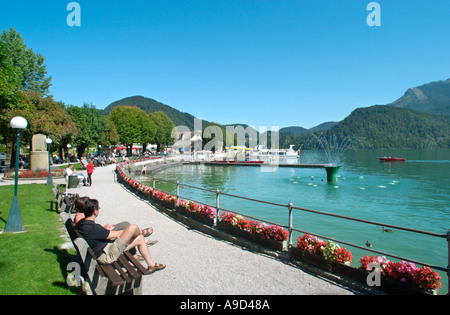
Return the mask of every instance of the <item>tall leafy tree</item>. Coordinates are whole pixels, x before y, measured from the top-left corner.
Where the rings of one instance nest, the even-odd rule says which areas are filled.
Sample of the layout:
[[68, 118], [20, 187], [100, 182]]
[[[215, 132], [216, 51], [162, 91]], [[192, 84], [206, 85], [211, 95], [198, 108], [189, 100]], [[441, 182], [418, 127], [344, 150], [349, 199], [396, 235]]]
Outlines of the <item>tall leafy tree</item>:
[[31, 144], [32, 136], [39, 133], [44, 134], [51, 138], [56, 146], [62, 147], [68, 141], [73, 137], [77, 135], [77, 130], [76, 126], [62, 104], [53, 100], [52, 97], [43, 97], [35, 92], [27, 92], [21, 91], [19, 99], [15, 105], [8, 108], [0, 109], [0, 126], [2, 126], [2, 131], [5, 144], [11, 144], [11, 150], [7, 153], [11, 152], [13, 157], [15, 152], [14, 139], [15, 135], [13, 130], [9, 126], [9, 121], [15, 116], [22, 116], [27, 120], [28, 124], [27, 128], [23, 131], [22, 142]]
[[104, 141], [103, 143], [108, 146], [118, 144], [120, 140], [119, 137], [119, 135], [115, 126], [111, 121], [105, 118], [106, 123], [106, 127], [104, 133]]
[[82, 107], [79, 107], [71, 105], [67, 106], [67, 110], [78, 129], [78, 133], [73, 142], [77, 145], [77, 151], [80, 158], [83, 154], [88, 146], [101, 144], [106, 145], [106, 139], [107, 123], [106, 118], [100, 115], [99, 112], [94, 105], [89, 105], [85, 103]]
[[26, 92], [25, 94], [27, 103], [31, 105], [24, 116], [28, 121], [29, 125], [24, 133], [25, 139], [31, 142], [31, 137], [35, 134], [42, 133], [53, 139], [53, 147], [58, 146], [61, 155], [62, 150], [67, 150], [66, 145], [72, 141], [78, 134], [78, 130], [76, 125], [64, 107], [63, 103], [54, 101], [52, 97], [42, 97], [36, 92]]
[[159, 152], [162, 144], [168, 145], [173, 144], [174, 140], [171, 136], [173, 128], [176, 127], [172, 120], [162, 111], [158, 111], [153, 113], [149, 114], [150, 119], [152, 120], [156, 128], [156, 131], [154, 139], [157, 145], [157, 149]]
[[[5, 30], [0, 37], [0, 133], [7, 148], [7, 153], [14, 153], [9, 144], [13, 147], [14, 132], [10, 128], [9, 123], [12, 117], [17, 116], [23, 116], [28, 120], [29, 125], [22, 138], [23, 142], [31, 140], [31, 131], [36, 126], [34, 122], [36, 118], [37, 113], [44, 114], [40, 119], [48, 118], [51, 114], [50, 110], [46, 113], [40, 112], [30, 98], [36, 99], [35, 97], [27, 94], [26, 92], [36, 92], [38, 97], [43, 97], [48, 93], [48, 89], [50, 85], [51, 78], [46, 76], [46, 69], [43, 56], [39, 54], [35, 54], [32, 49], [27, 49], [22, 37], [11, 27], [9, 33]], [[54, 101], [51, 99], [52, 106]]]
[[6, 145], [11, 139], [13, 133], [9, 125], [10, 119], [18, 114], [18, 110], [22, 111], [26, 109], [27, 105], [26, 103], [21, 101], [22, 95], [20, 80], [20, 73], [14, 66], [9, 63], [6, 48], [6, 44], [0, 41], [0, 133]]
[[[28, 120], [29, 127], [25, 131], [21, 140], [22, 143], [29, 143], [30, 138], [31, 139], [29, 130], [30, 126], [30, 122], [36, 111], [34, 105], [27, 101], [27, 98], [25, 92], [19, 90], [18, 95], [19, 95], [17, 100], [13, 106], [8, 106], [3, 103], [0, 109], [0, 133], [2, 140], [6, 147], [6, 153], [9, 159], [15, 156], [15, 140], [16, 134], [14, 130], [10, 127], [10, 122], [13, 117], [17, 116], [21, 116]], [[11, 159], [11, 167], [14, 167], [14, 159]]]
[[151, 119], [144, 111], [137, 107], [125, 106], [118, 106], [109, 114], [108, 118], [115, 126], [119, 135], [120, 142], [127, 146], [127, 154], [131, 155], [131, 148], [133, 143], [147, 144], [153, 141], [156, 131], [156, 127]]
[[21, 89], [25, 91], [33, 91], [37, 93], [41, 96], [44, 96], [48, 94], [51, 83], [51, 77], [47, 77], [46, 65], [44, 64], [45, 58], [40, 54], [35, 54], [31, 48], [27, 48], [21, 35], [14, 28], [10, 28], [8, 33], [5, 29], [0, 37], [0, 41], [5, 45], [2, 49], [5, 53], [2, 58], [5, 58], [4, 62], [16, 68], [20, 76]]
[[5, 108], [13, 106], [19, 101], [20, 97], [21, 78], [19, 70], [9, 63], [8, 57], [6, 49], [6, 44], [0, 41], [0, 109], [5, 109]]

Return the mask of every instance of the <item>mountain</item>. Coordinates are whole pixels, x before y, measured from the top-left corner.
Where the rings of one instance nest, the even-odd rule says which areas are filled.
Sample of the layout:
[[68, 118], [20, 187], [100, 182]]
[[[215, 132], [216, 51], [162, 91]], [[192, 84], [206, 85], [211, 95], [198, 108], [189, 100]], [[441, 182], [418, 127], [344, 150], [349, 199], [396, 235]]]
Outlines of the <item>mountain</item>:
[[318, 125], [307, 130], [310, 132], [323, 131], [330, 129], [333, 126], [337, 124], [339, 122], [329, 121], [331, 122], [326, 122]]
[[408, 89], [402, 97], [388, 105], [403, 108], [416, 110], [431, 114], [440, 115], [450, 115], [450, 79], [428, 83], [421, 86]]
[[[446, 148], [450, 147], [450, 79], [433, 82], [409, 89], [405, 93], [401, 98], [388, 105], [376, 105], [364, 108], [357, 108], [341, 122], [327, 122], [309, 129], [293, 126], [280, 129], [279, 140], [280, 147], [287, 147], [292, 143], [298, 148], [311, 148], [317, 142], [311, 134], [316, 133], [322, 133], [328, 137], [334, 135], [353, 139], [353, 146], [360, 148], [433, 148], [437, 147]], [[178, 126], [183, 125], [194, 131], [194, 116], [176, 109], [152, 99], [141, 96], [132, 96], [112, 103], [100, 112], [106, 116], [117, 106], [126, 105], [136, 106], [148, 113], [163, 111]], [[203, 127], [210, 123], [203, 120]], [[241, 124], [245, 129], [247, 125]]]
[[336, 124], [338, 123], [336, 122], [325, 122], [309, 129], [308, 129], [301, 127], [296, 126], [286, 127], [279, 129], [280, 133], [289, 133], [295, 135], [299, 135], [307, 133], [312, 133], [318, 131], [324, 131], [330, 128]]
[[341, 138], [345, 137], [353, 139], [354, 147], [366, 148], [447, 148], [450, 144], [450, 116], [444, 115], [435, 115], [408, 109], [385, 105], [376, 105], [369, 107], [356, 109], [342, 121], [335, 125], [326, 132], [329, 135], [337, 135]]
[[[344, 138], [351, 138], [354, 147], [361, 148], [450, 148], [450, 79], [433, 82], [416, 87], [407, 90], [402, 97], [390, 104], [384, 105], [376, 105], [364, 108], [358, 108], [343, 120], [330, 126], [325, 125], [321, 132], [326, 137], [337, 136], [342, 142]], [[316, 142], [310, 133], [316, 132], [315, 128], [311, 128], [305, 133], [280, 135], [280, 146], [294, 143], [297, 147], [308, 148], [313, 148]], [[290, 131], [301, 130], [289, 126]]]
[[[176, 126], [187, 126], [190, 130], [194, 130], [194, 116], [188, 113], [182, 112], [170, 106], [164, 104], [153, 99], [141, 96], [132, 96], [114, 102], [109, 105], [103, 110], [99, 110], [101, 115], [108, 116], [113, 109], [118, 106], [136, 106], [140, 108], [148, 114], [158, 111], [162, 111], [173, 121]], [[210, 123], [203, 120], [204, 125]]]
[[293, 126], [289, 127], [281, 128], [279, 130], [280, 133], [289, 133], [293, 135], [300, 135], [302, 134], [309, 133], [309, 130], [305, 128], [301, 127]]

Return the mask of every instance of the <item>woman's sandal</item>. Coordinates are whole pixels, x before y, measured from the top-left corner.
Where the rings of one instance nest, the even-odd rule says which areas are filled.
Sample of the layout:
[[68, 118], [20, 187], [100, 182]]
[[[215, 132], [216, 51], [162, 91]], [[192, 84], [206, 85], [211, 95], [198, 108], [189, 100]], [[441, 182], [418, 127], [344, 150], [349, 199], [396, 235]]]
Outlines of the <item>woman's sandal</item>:
[[146, 237], [150, 236], [153, 232], [153, 229], [151, 227], [141, 230], [141, 234], [145, 237]]
[[154, 263], [156, 264], [152, 267], [148, 267], [149, 274], [151, 274], [155, 272], [156, 271], [164, 269], [167, 266], [163, 264]]

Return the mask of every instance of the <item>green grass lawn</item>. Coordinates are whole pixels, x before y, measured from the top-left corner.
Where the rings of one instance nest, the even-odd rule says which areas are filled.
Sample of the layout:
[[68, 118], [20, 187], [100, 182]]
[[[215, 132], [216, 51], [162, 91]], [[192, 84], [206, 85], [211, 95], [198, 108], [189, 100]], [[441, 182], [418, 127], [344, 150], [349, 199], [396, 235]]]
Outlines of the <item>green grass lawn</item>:
[[[57, 295], [80, 294], [82, 290], [70, 287], [65, 283], [67, 274], [66, 267], [70, 260], [70, 256], [75, 254], [74, 250], [66, 250], [59, 247], [66, 241], [60, 236], [66, 233], [64, 229], [58, 213], [55, 209], [56, 205], [51, 210], [51, 201], [56, 201], [51, 187], [44, 184], [26, 184], [18, 186], [18, 196], [23, 223], [26, 233], [0, 233], [0, 294], [16, 295], [20, 294], [33, 295]], [[0, 187], [0, 231], [4, 230], [14, 194], [14, 185]]]

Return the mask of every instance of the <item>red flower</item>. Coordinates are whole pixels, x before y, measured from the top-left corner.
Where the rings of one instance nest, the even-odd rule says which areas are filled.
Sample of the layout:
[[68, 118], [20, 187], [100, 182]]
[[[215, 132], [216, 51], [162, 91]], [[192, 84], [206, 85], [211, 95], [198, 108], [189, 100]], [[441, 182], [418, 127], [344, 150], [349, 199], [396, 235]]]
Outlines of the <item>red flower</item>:
[[337, 262], [344, 263], [348, 261], [352, 261], [353, 256], [352, 255], [350, 251], [346, 250], [346, 248], [341, 247], [337, 249], [336, 249], [333, 255], [334, 258]]
[[304, 234], [304, 235], [298, 238], [297, 241], [297, 248], [299, 248], [315, 254], [321, 255], [323, 254], [322, 249], [323, 246], [324, 248], [327, 244], [326, 242], [316, 237], [309, 234]]

